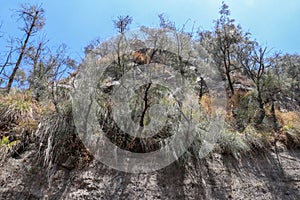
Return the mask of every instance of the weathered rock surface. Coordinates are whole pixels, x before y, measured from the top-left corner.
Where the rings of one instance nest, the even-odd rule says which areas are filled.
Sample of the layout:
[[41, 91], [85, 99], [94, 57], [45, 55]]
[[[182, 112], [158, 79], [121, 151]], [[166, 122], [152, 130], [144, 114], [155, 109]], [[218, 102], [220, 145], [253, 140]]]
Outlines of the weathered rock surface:
[[36, 164], [37, 151], [33, 146], [16, 158], [10, 158], [0, 161], [0, 199], [111, 199], [115, 200], [120, 199], [128, 200], [135, 199], [198, 199], [286, 199], [300, 199], [300, 149], [292, 150], [282, 149], [277, 156], [274, 152], [260, 152], [245, 156], [238, 160], [229, 155], [213, 154], [206, 158], [198, 161], [191, 158], [185, 162], [178, 162], [158, 171], [146, 174], [132, 174], [116, 171], [96, 161], [92, 162], [89, 166], [82, 169], [75, 169], [71, 170], [63, 167], [55, 167], [50, 170]]

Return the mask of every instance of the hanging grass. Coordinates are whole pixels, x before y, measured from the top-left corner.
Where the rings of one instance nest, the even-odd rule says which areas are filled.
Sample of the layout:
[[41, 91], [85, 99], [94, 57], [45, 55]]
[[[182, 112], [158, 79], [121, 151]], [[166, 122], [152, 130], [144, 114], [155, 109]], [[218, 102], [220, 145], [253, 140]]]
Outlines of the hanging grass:
[[93, 157], [85, 147], [81, 141], [77, 134], [75, 125], [73, 120], [72, 109], [69, 101], [66, 101], [65, 104], [60, 106], [60, 112], [54, 112], [53, 114], [45, 116], [41, 121], [39, 125], [38, 132], [42, 134], [40, 134], [40, 149], [39, 151], [40, 159], [47, 168], [50, 173], [55, 166], [66, 168], [66, 169], [81, 168], [85, 166], [94, 159]]

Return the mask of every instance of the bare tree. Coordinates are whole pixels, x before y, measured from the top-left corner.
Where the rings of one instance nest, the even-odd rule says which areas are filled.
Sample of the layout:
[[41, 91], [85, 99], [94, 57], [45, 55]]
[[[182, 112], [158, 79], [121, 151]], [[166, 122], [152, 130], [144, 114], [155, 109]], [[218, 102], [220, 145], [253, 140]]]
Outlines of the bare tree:
[[162, 28], [166, 28], [172, 30], [176, 30], [175, 22], [171, 21], [162, 13], [163, 14], [159, 14], [158, 16], [160, 21], [160, 27]]
[[[0, 77], [1, 75], [0, 79], [3, 81], [8, 78], [8, 77], [5, 71], [6, 68], [13, 65], [12, 60], [11, 62], [12, 56], [12, 54], [16, 51], [12, 48], [14, 48], [13, 44], [13, 40], [10, 40], [9, 50], [6, 53], [6, 57], [5, 55], [4, 62], [1, 64], [0, 69]], [[1, 82], [0, 80], [0, 84], [2, 84]]]
[[[29, 39], [36, 33], [43, 28], [44, 24], [45, 24], [44, 11], [41, 7], [35, 6], [26, 5], [22, 5], [22, 6], [21, 10], [18, 10], [17, 13], [19, 17], [19, 20], [22, 20], [24, 24], [20, 29], [25, 33], [25, 37], [23, 41], [21, 43], [20, 51], [17, 57], [17, 60], [12, 69], [11, 73], [8, 77], [8, 82], [6, 87], [6, 91], [9, 93], [11, 89], [13, 83], [18, 70], [19, 70], [21, 63], [25, 55], [27, 47], [29, 43]], [[11, 55], [11, 50], [7, 57], [8, 59]]]
[[124, 16], [118, 16], [117, 19], [113, 20], [114, 25], [118, 32], [122, 34], [126, 31], [128, 30], [129, 26], [132, 22], [132, 17], [131, 17], [128, 15]]
[[46, 41], [43, 40], [36, 45], [29, 47], [26, 53], [26, 60], [28, 64], [32, 66], [28, 80], [30, 89], [33, 93], [36, 99], [39, 100], [43, 97], [49, 95], [49, 90], [48, 92], [49, 84], [57, 81], [66, 74], [67, 69], [76, 62], [70, 58], [66, 54], [66, 45], [60, 45], [57, 49], [55, 53], [46, 46]]
[[256, 122], [257, 124], [261, 124], [265, 116], [265, 110], [264, 106], [266, 101], [263, 99], [263, 95], [266, 89], [264, 84], [264, 77], [266, 70], [272, 66], [272, 62], [267, 56], [268, 50], [267, 52], [267, 47], [262, 47], [260, 46], [256, 43], [252, 48], [244, 51], [244, 55], [242, 56], [240, 61], [248, 76], [251, 80], [255, 83], [257, 92], [257, 100], [259, 108], [259, 113], [257, 117]]

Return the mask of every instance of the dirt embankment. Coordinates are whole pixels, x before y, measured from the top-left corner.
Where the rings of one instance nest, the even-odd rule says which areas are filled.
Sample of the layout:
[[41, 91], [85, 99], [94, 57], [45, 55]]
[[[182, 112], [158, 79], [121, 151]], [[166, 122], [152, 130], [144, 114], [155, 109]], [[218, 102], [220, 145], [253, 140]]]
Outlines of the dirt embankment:
[[33, 146], [28, 146], [27, 150], [18, 157], [1, 160], [0, 169], [0, 199], [115, 199], [152, 199], [255, 199], [300, 199], [300, 150], [288, 150], [281, 147], [278, 155], [271, 151], [263, 153], [261, 152], [245, 156], [238, 160], [229, 155], [219, 154], [213, 154], [204, 159], [196, 161], [191, 158], [184, 162], [178, 162], [158, 171], [147, 174], [132, 174], [116, 171], [105, 166], [97, 161], [93, 161], [90, 165], [82, 169], [68, 169], [61, 166], [54, 166], [51, 170], [36, 164], [37, 149]]

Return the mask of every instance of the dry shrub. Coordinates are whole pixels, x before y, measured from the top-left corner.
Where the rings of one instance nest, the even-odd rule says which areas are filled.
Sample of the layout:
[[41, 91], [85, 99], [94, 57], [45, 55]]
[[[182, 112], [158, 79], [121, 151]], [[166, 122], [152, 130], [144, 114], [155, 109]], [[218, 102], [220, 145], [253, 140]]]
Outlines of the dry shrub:
[[29, 134], [34, 132], [37, 128], [38, 121], [41, 114], [42, 110], [38, 103], [34, 100], [29, 92], [17, 92], [0, 97], [0, 136], [7, 136], [16, 137], [26, 133]]
[[300, 148], [300, 113], [298, 112], [287, 112], [285, 113], [277, 111], [276, 114], [277, 117], [282, 126], [282, 132], [286, 134], [288, 146], [299, 146]]
[[226, 112], [225, 108], [223, 108], [222, 101], [221, 101], [216, 97], [212, 96], [208, 94], [204, 94], [201, 98], [199, 102], [201, 109], [202, 114], [205, 116], [205, 115], [212, 116], [217, 116], [222, 113], [225, 114]]
[[36, 131], [41, 114], [43, 111], [42, 107], [35, 101], [30, 92], [19, 92], [15, 91], [11, 93], [4, 95], [0, 97], [0, 139], [8, 138], [8, 142], [5, 146], [10, 148], [6, 156], [17, 156], [24, 151], [25, 147], [31, 142], [35, 140], [34, 132]]
[[217, 145], [216, 151], [220, 153], [230, 154], [237, 158], [242, 154], [250, 150], [248, 145], [243, 138], [242, 134], [236, 131], [229, 129], [224, 129], [221, 134], [220, 137], [217, 142], [218, 146]]
[[212, 102], [211, 98], [208, 94], [204, 94], [201, 98], [200, 103], [200, 105], [203, 110], [204, 111], [209, 114], [213, 113], [212, 112]]
[[278, 111], [277, 110], [276, 115], [279, 121], [283, 126], [288, 125], [290, 125], [295, 126], [295, 127], [300, 129], [300, 113], [298, 112], [282, 112]]
[[271, 145], [270, 142], [271, 138], [272, 140], [272, 135], [270, 131], [260, 130], [259, 130], [253, 125], [249, 124], [243, 131], [242, 133], [243, 135], [243, 139], [244, 139], [251, 149], [251, 151], [258, 151], [267, 149]]

